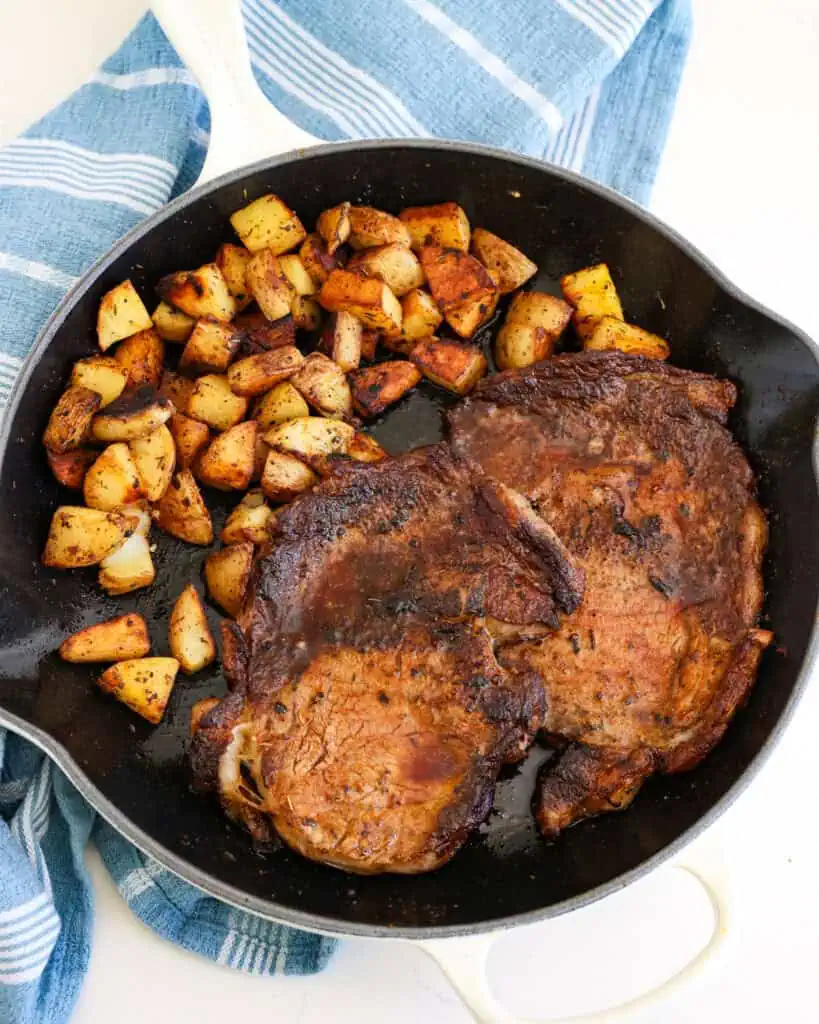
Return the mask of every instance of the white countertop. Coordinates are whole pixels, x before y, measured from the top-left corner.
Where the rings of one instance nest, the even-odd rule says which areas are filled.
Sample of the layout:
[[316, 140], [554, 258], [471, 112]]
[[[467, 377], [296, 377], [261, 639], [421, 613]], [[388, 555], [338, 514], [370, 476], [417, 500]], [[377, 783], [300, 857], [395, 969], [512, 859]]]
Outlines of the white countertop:
[[[819, 7], [814, 0], [695, 0], [696, 32], [669, 144], [654, 195], [653, 210], [693, 241], [739, 285], [819, 338], [819, 196]], [[731, 870], [735, 912], [729, 929], [734, 938], [718, 968], [665, 1006], [632, 1018], [636, 1024], [735, 1021], [764, 1024], [773, 1019], [799, 1024], [819, 1019], [816, 923], [819, 918], [819, 828], [812, 800], [817, 767], [813, 745], [819, 716], [819, 694], [815, 685], [802, 703], [792, 727], [759, 778], [702, 841], [718, 845]], [[287, 1020], [288, 1024], [411, 1024], [466, 1024], [470, 1019], [431, 960], [406, 944], [346, 943], [321, 977], [275, 979], [251, 977], [219, 967], [159, 940], [127, 911], [94, 852], [88, 853], [98, 907], [90, 972], [75, 1017], [76, 1024], [198, 1021], [223, 1024], [226, 1018]], [[634, 995], [677, 970], [702, 944], [709, 930], [709, 906], [696, 882], [667, 867], [619, 894], [575, 914], [503, 937], [490, 961], [492, 982], [509, 1007], [542, 1019], [601, 1008]], [[77, 84], [113, 49], [143, 6], [136, 0], [28, 1], [0, 8], [0, 65], [7, 88], [0, 93], [0, 142], [12, 136]]]

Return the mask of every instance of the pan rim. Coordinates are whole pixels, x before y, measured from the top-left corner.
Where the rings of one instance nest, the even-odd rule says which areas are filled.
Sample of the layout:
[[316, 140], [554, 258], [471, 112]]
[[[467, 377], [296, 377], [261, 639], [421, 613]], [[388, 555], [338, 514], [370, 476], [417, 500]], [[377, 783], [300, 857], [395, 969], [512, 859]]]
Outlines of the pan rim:
[[[584, 907], [625, 887], [672, 858], [712, 824], [745, 791], [769, 757], [790, 722], [819, 658], [819, 627], [815, 625], [792, 692], [765, 742], [732, 786], [711, 809], [664, 848], [626, 872], [583, 893], [545, 907], [493, 919], [453, 925], [388, 926], [358, 922], [294, 909], [251, 895], [190, 864], [146, 833], [101, 793], [62, 744], [47, 733], [0, 707], [0, 723], [35, 743], [50, 756], [97, 812], [139, 849], [200, 890], [234, 906], [282, 924], [335, 937], [378, 938], [414, 940], [455, 937], [492, 932], [528, 925]], [[0, 424], [0, 480], [11, 433], [11, 425], [25, 393], [34, 368], [59, 331], [70, 311], [109, 266], [161, 222], [209, 195], [252, 174], [331, 153], [393, 149], [442, 150], [489, 157], [530, 168], [575, 185], [618, 206], [669, 240], [676, 248], [702, 268], [725, 294], [785, 329], [805, 345], [819, 367], [819, 345], [801, 329], [763, 305], [731, 282], [714, 263], [678, 232], [639, 204], [584, 176], [537, 159], [474, 143], [417, 139], [387, 139], [325, 144], [258, 161], [195, 187], [156, 211], [129, 231], [73, 284], [39, 333], [21, 367]], [[813, 459], [814, 483], [819, 482], [819, 423], [814, 430]]]

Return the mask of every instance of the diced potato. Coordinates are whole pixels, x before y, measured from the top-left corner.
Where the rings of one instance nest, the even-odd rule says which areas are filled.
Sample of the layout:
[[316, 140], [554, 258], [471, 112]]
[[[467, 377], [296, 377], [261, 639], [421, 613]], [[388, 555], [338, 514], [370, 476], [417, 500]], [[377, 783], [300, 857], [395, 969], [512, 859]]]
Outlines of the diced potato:
[[296, 254], [287, 254], [279, 258], [279, 264], [282, 272], [289, 282], [297, 295], [304, 296], [309, 296], [318, 292], [320, 286], [318, 282], [312, 278], [300, 256]]
[[272, 322], [289, 315], [295, 291], [283, 272], [278, 259], [270, 249], [262, 249], [254, 254], [247, 266], [246, 277], [248, 287], [264, 316]]
[[270, 539], [270, 531], [276, 520], [275, 512], [265, 503], [265, 496], [262, 490], [254, 490], [248, 492], [240, 503], [230, 514], [221, 533], [221, 540], [226, 545], [244, 542], [250, 542], [256, 545], [262, 545]]
[[426, 246], [437, 246], [468, 251], [470, 243], [470, 226], [468, 218], [462, 208], [454, 202], [446, 202], [440, 204], [407, 208], [400, 213], [400, 219], [410, 232], [412, 249], [419, 251]]
[[368, 277], [364, 273], [344, 270], [334, 270], [322, 287], [319, 297], [320, 304], [330, 312], [350, 312], [365, 326], [376, 330], [399, 333], [401, 328], [402, 316], [400, 303], [387, 285], [375, 278]]
[[246, 281], [246, 268], [252, 254], [248, 249], [230, 243], [226, 243], [221, 246], [216, 255], [215, 262], [220, 269], [230, 292], [235, 301], [237, 312], [245, 308], [252, 300]]
[[381, 337], [380, 333], [376, 330], [365, 327], [362, 332], [361, 339], [361, 358], [368, 361], [373, 361], [375, 358], [379, 341]]
[[150, 531], [153, 521], [149, 503], [145, 500], [141, 499], [133, 503], [121, 507], [118, 511], [129, 520], [128, 532], [136, 533], [148, 538]]
[[262, 313], [249, 313], [238, 316], [234, 322], [235, 327], [241, 331], [245, 339], [240, 350], [243, 354], [253, 354], [259, 351], [294, 345], [296, 340], [295, 325], [292, 319], [289, 315], [271, 323]]
[[319, 345], [320, 349], [332, 359], [345, 372], [355, 369], [359, 366], [361, 355], [361, 346], [363, 330], [361, 323], [352, 314], [345, 312], [340, 312], [331, 315], [323, 331]]
[[433, 335], [443, 320], [443, 316], [433, 298], [427, 291], [416, 288], [406, 294], [401, 301], [403, 316], [401, 338], [410, 342]]
[[254, 461], [253, 475], [251, 481], [253, 483], [257, 483], [261, 481], [262, 476], [267, 456], [270, 449], [259, 432], [257, 432]]
[[502, 295], [516, 290], [537, 273], [537, 265], [511, 244], [483, 228], [476, 228], [472, 234], [471, 246], [472, 252], [493, 274]]
[[307, 234], [297, 215], [277, 196], [271, 193], [255, 200], [232, 215], [230, 219], [232, 225], [246, 247], [253, 253], [266, 249], [277, 255], [288, 252], [300, 244]]
[[289, 501], [315, 484], [317, 477], [311, 468], [294, 455], [272, 449], [269, 449], [261, 479], [262, 491], [270, 500], [278, 503]]
[[253, 473], [256, 436], [258, 425], [254, 419], [237, 425], [216, 436], [207, 448], [200, 454], [195, 467], [197, 476], [202, 483], [223, 490], [243, 490], [248, 487]]
[[353, 401], [356, 411], [364, 417], [378, 416], [415, 386], [421, 378], [421, 373], [413, 363], [406, 361], [385, 361], [366, 368], [357, 370], [350, 374]]
[[186, 414], [188, 402], [194, 388], [194, 384], [192, 380], [165, 368], [162, 377], [159, 392], [171, 401], [177, 413]]
[[124, 443], [116, 443], [108, 446], [99, 456], [86, 473], [83, 486], [83, 495], [87, 507], [106, 511], [111, 511], [139, 499], [142, 495], [139, 477], [128, 446]]
[[425, 280], [424, 273], [417, 257], [410, 249], [399, 243], [392, 244], [365, 249], [355, 254], [346, 266], [350, 270], [363, 269], [369, 276], [378, 278], [389, 286], [394, 295], [401, 297], [413, 289], [421, 287]]
[[155, 310], [152, 317], [154, 327], [161, 338], [165, 341], [175, 343], [184, 343], [189, 336], [196, 322], [194, 318], [176, 309], [164, 301], [160, 301]]
[[255, 411], [255, 418], [259, 425], [260, 430], [265, 431], [272, 426], [295, 418], [309, 415], [309, 408], [304, 398], [293, 386], [289, 381], [282, 381], [260, 398], [258, 406]]
[[97, 459], [99, 452], [92, 449], [80, 448], [59, 454], [46, 449], [48, 463], [56, 480], [65, 487], [74, 490], [82, 490], [84, 478], [88, 469]]
[[128, 441], [147, 435], [169, 420], [175, 410], [173, 404], [152, 386], [147, 384], [126, 392], [93, 418], [91, 428], [94, 439], [105, 442]]
[[349, 418], [352, 414], [352, 398], [349, 385], [344, 372], [338, 364], [320, 352], [315, 352], [307, 356], [295, 375], [291, 379], [292, 384], [314, 408], [324, 416], [332, 418]]
[[298, 348], [288, 346], [258, 353], [239, 360], [229, 368], [227, 378], [230, 387], [235, 394], [241, 396], [252, 396], [264, 393], [281, 381], [293, 376], [305, 361]]
[[126, 280], [112, 289], [103, 297], [98, 311], [97, 326], [98, 343], [101, 350], [105, 351], [113, 344], [138, 332], [152, 327], [152, 321], [144, 304], [130, 280]]
[[356, 433], [350, 444], [346, 453], [348, 457], [356, 461], [365, 462], [378, 462], [390, 456], [383, 448], [371, 435], [359, 432]]
[[412, 351], [411, 358], [427, 379], [459, 395], [467, 394], [487, 371], [487, 361], [479, 348], [462, 342], [433, 338], [419, 340]]
[[123, 661], [109, 667], [96, 683], [104, 692], [109, 693], [152, 724], [159, 724], [165, 712], [180, 664], [174, 658], [158, 657], [148, 657]]
[[208, 263], [193, 271], [183, 271], [168, 275], [160, 280], [156, 289], [161, 298], [194, 319], [211, 317], [221, 321], [230, 321], [236, 313], [236, 304], [221, 270], [215, 263]]
[[336, 256], [330, 254], [322, 238], [317, 234], [309, 234], [299, 250], [299, 255], [307, 271], [313, 280], [320, 286], [326, 281], [331, 271], [338, 267], [338, 260]]
[[190, 732], [191, 739], [196, 734], [204, 717], [212, 710], [221, 703], [221, 699], [216, 697], [209, 697], [196, 702], [191, 709]]
[[545, 293], [534, 291], [518, 293], [512, 300], [506, 315], [506, 322], [544, 328], [554, 341], [559, 338], [572, 316], [572, 307], [558, 297]]
[[321, 308], [317, 301], [309, 297], [297, 295], [293, 299], [291, 305], [291, 314], [294, 324], [302, 330], [315, 331], [320, 327], [322, 314]]
[[96, 392], [100, 397], [100, 408], [107, 406], [122, 393], [128, 380], [128, 373], [115, 358], [108, 356], [94, 356], [75, 362], [69, 386], [83, 388]]
[[52, 412], [43, 437], [43, 443], [49, 451], [59, 454], [81, 447], [90, 434], [94, 416], [101, 404], [100, 395], [95, 391], [85, 387], [71, 386], [61, 396]]
[[293, 455], [320, 473], [327, 472], [332, 464], [332, 456], [345, 455], [356, 432], [351, 426], [343, 421], [314, 417], [303, 417], [272, 427], [264, 436], [264, 440], [272, 449]]
[[356, 250], [389, 244], [395, 242], [410, 247], [410, 235], [408, 229], [399, 219], [384, 211], [365, 206], [351, 206], [349, 212], [350, 228], [349, 243]]
[[187, 469], [192, 465], [201, 451], [206, 447], [210, 440], [210, 430], [206, 424], [176, 412], [169, 422], [168, 426], [173, 439], [176, 450], [176, 461], [180, 469]]
[[163, 530], [171, 535], [189, 543], [206, 546], [213, 542], [213, 529], [210, 514], [195, 480], [189, 469], [185, 469], [175, 474], [168, 488], [156, 507], [156, 523]]
[[77, 568], [97, 564], [121, 544], [134, 528], [134, 519], [117, 512], [106, 512], [81, 506], [61, 506], [54, 513], [42, 558], [43, 565], [58, 568]]
[[507, 321], [501, 328], [496, 337], [494, 351], [496, 364], [500, 370], [526, 367], [550, 357], [554, 348], [555, 341], [543, 327], [533, 327], [519, 323], [511, 323]]
[[485, 267], [471, 255], [459, 250], [428, 246], [420, 250], [420, 260], [426, 274], [433, 297], [448, 323], [462, 337], [469, 338], [494, 312], [500, 293], [494, 281]]
[[142, 493], [150, 502], [156, 502], [161, 498], [170, 483], [176, 464], [176, 447], [172, 433], [165, 424], [150, 434], [130, 442], [130, 449]]
[[228, 546], [209, 555], [205, 561], [204, 572], [209, 595], [233, 619], [238, 615], [243, 605], [253, 563], [254, 547], [252, 543], [246, 542]]
[[126, 370], [128, 377], [127, 388], [135, 388], [147, 383], [156, 388], [160, 387], [165, 353], [164, 343], [154, 328], [151, 328], [131, 336], [118, 344], [113, 357]]
[[351, 203], [344, 202], [322, 212], [319, 216], [316, 227], [327, 247], [328, 253], [333, 254], [337, 248], [348, 240], [351, 230], [350, 215]]
[[187, 415], [206, 424], [215, 430], [220, 431], [226, 430], [242, 420], [247, 412], [248, 404], [247, 398], [234, 393], [227, 376], [211, 374], [199, 378], [196, 382], [188, 401]]
[[591, 335], [597, 322], [605, 316], [620, 320], [624, 319], [622, 306], [607, 264], [601, 263], [564, 276], [561, 280], [561, 287], [564, 297], [574, 308], [573, 321], [578, 334], [583, 340]]
[[617, 350], [633, 355], [637, 355], [665, 361], [670, 355], [670, 347], [664, 339], [652, 333], [613, 317], [606, 316], [599, 320], [590, 336], [586, 337], [583, 344], [584, 350]]
[[216, 658], [217, 651], [215, 642], [207, 621], [206, 613], [200, 597], [194, 586], [190, 583], [182, 592], [175, 604], [169, 620], [169, 646], [172, 654], [185, 674], [194, 674], [211, 664]]
[[242, 334], [233, 325], [211, 320], [198, 320], [185, 346], [179, 364], [180, 371], [190, 376], [195, 376], [207, 373], [225, 373], [240, 344]]
[[66, 638], [61, 645], [58, 653], [63, 660], [74, 663], [80, 663], [114, 661], [143, 657], [150, 652], [150, 641], [146, 623], [143, 617], [137, 613], [132, 612], [85, 628]]
[[149, 542], [145, 535], [135, 532], [119, 547], [100, 563], [99, 584], [111, 596], [121, 595], [151, 585], [155, 578], [155, 568], [153, 564]]

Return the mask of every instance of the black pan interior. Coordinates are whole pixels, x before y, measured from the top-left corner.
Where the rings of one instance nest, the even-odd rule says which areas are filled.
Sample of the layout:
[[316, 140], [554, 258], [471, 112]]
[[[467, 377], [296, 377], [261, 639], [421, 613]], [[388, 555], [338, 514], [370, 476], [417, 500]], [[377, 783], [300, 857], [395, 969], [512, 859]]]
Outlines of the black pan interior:
[[[24, 397], [6, 426], [0, 517], [0, 709], [41, 730], [63, 747], [107, 801], [106, 815], [144, 831], [143, 842], [211, 890], [284, 920], [367, 934], [471, 929], [514, 917], [553, 913], [576, 905], [662, 852], [704, 819], [739, 781], [775, 731], [795, 688], [811, 639], [819, 580], [816, 528], [819, 511], [811, 457], [819, 394], [817, 361], [803, 338], [721, 286], [693, 256], [631, 207], [536, 164], [466, 147], [375, 144], [341, 147], [238, 176], [201, 199], [179, 202], [125, 251], [102, 265], [88, 286], [79, 289], [30, 376]], [[217, 671], [178, 681], [165, 722], [154, 729], [92, 687], [93, 668], [63, 665], [52, 652], [66, 633], [122, 610], [138, 609], [150, 621], [155, 653], [167, 653], [166, 621], [173, 600], [187, 581], [198, 581], [204, 553], [155, 532], [158, 584], [117, 601], [100, 596], [94, 570], [60, 572], [43, 568], [38, 561], [53, 507], [71, 500], [49, 474], [39, 439], [73, 360], [94, 351], [96, 306], [104, 291], [129, 275], [146, 297], [161, 274], [205, 263], [231, 234], [227, 216], [245, 202], [271, 189], [285, 197], [309, 225], [321, 209], [345, 199], [398, 211], [404, 205], [455, 199], [473, 220], [519, 245], [541, 268], [535, 285], [556, 292], [560, 274], [602, 259], [611, 264], [629, 319], [670, 339], [675, 364], [729, 377], [739, 384], [741, 399], [731, 423], [759, 475], [762, 502], [772, 517], [765, 620], [776, 632], [776, 645], [766, 654], [752, 698], [715, 752], [693, 773], [651, 780], [628, 812], [579, 825], [550, 846], [536, 836], [529, 808], [538, 751], [521, 769], [510, 770], [499, 786], [496, 809], [482, 831], [443, 870], [421, 877], [356, 878], [309, 862], [283, 848], [262, 856], [252, 850], [246, 835], [226, 822], [214, 803], [189, 793], [185, 756], [189, 708], [197, 699], [225, 689]], [[377, 426], [375, 433], [393, 453], [438, 438], [442, 393], [426, 385]], [[236, 498], [208, 494], [217, 527]]]

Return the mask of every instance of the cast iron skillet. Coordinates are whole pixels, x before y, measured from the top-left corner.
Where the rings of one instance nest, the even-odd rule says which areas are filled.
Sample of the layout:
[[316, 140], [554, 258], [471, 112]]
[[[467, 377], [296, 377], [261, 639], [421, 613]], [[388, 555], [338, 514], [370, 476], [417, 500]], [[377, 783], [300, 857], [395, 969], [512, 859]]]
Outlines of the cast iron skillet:
[[[818, 652], [814, 625], [819, 577], [814, 444], [819, 400], [817, 350], [808, 338], [737, 291], [694, 249], [643, 210], [600, 186], [536, 161], [466, 144], [399, 141], [335, 145], [260, 162], [190, 192], [134, 229], [73, 288], [38, 339], [19, 377], [0, 436], [0, 722], [32, 739], [53, 757], [97, 810], [130, 839], [174, 871], [213, 895], [280, 921], [327, 932], [380, 937], [439, 937], [484, 932], [569, 911], [620, 887], [677, 851], [718, 815], [749, 781], [783, 731]], [[94, 351], [97, 304], [106, 290], [128, 276], [146, 298], [161, 275], [208, 261], [231, 233], [227, 216], [246, 202], [271, 190], [283, 196], [309, 225], [321, 210], [346, 199], [395, 211], [406, 205], [456, 200], [473, 220], [520, 246], [541, 268], [532, 286], [555, 292], [560, 274], [603, 259], [612, 267], [629, 319], [669, 339], [674, 364], [730, 378], [739, 385], [740, 399], [730, 424], [753, 464], [771, 525], [764, 624], [776, 632], [776, 644], [764, 656], [754, 691], [717, 749], [692, 773], [651, 779], [629, 811], [580, 824], [549, 845], [537, 836], [529, 806], [537, 764], [547, 754], [537, 750], [523, 766], [505, 771], [490, 820], [447, 867], [423, 876], [354, 877], [307, 861], [283, 847], [261, 857], [245, 834], [227, 822], [214, 802], [190, 793], [185, 756], [190, 707], [196, 700], [225, 690], [218, 668], [178, 681], [164, 722], [154, 729], [93, 687], [94, 668], [64, 664], [53, 653], [66, 633], [132, 608], [146, 616], [156, 654], [167, 653], [166, 622], [173, 601], [186, 582], [199, 580], [204, 553], [154, 531], [158, 577], [154, 587], [119, 599], [105, 598], [96, 585], [96, 570], [61, 572], [42, 567], [39, 558], [53, 508], [77, 499], [56, 484], [46, 464], [40, 437], [73, 361]], [[440, 437], [439, 408], [451, 399], [426, 383], [375, 427], [375, 435], [393, 454]], [[206, 495], [217, 531], [235, 499], [212, 491]]]

